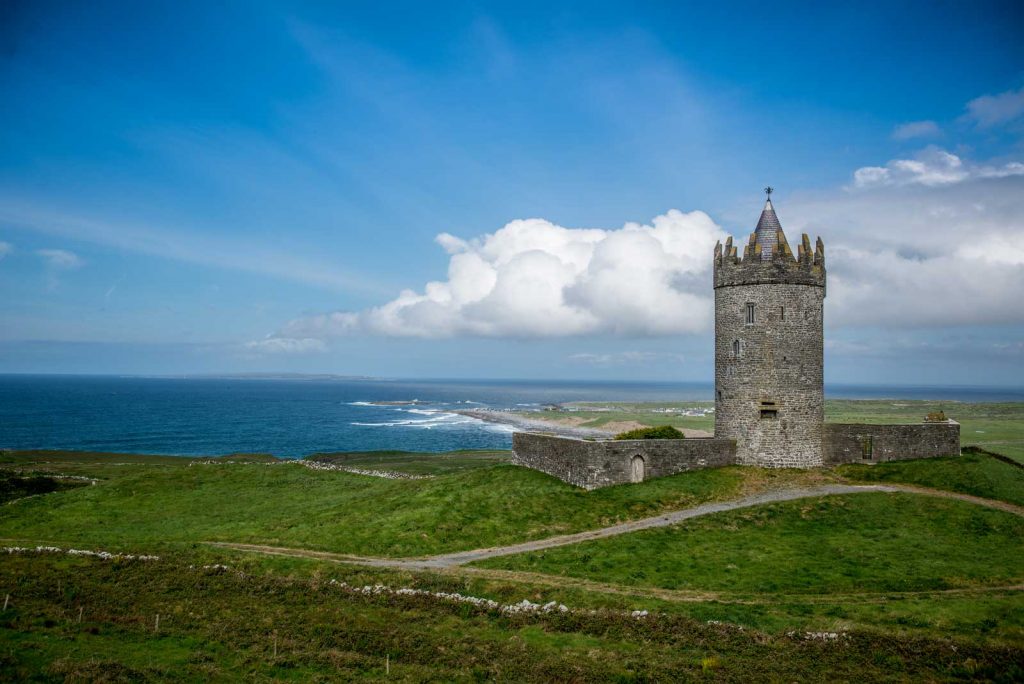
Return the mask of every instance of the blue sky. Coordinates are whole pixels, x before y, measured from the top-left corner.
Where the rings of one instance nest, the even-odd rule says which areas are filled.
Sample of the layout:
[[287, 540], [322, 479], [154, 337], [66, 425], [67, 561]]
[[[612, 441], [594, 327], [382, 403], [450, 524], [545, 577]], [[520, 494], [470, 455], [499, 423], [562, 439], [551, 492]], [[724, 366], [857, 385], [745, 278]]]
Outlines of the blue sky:
[[776, 207], [792, 242], [804, 230], [825, 239], [829, 260], [827, 379], [833, 382], [1020, 385], [1024, 376], [1024, 174], [1024, 7], [1019, 3], [569, 3], [10, 3], [0, 14], [0, 372], [158, 373], [292, 371], [415, 377], [711, 379], [709, 244], [727, 232], [743, 240], [756, 223], [765, 183], [776, 187]]

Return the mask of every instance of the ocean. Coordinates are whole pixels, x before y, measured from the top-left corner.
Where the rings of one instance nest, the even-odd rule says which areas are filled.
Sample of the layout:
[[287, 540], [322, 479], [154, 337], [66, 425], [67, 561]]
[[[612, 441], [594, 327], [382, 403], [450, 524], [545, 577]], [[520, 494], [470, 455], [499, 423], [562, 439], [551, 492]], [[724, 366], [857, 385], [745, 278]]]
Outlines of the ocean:
[[[0, 449], [65, 449], [172, 455], [217, 455], [231, 453], [269, 453], [282, 457], [302, 457], [316, 452], [384, 450], [439, 452], [460, 449], [508, 449], [511, 444], [511, 428], [456, 414], [457, 409], [518, 409], [572, 401], [711, 401], [712, 383], [638, 383], [551, 381], [513, 381], [185, 378], [0, 375]], [[828, 398], [936, 399], [964, 401], [1024, 401], [1024, 390], [974, 387], [880, 387], [827, 386]]]

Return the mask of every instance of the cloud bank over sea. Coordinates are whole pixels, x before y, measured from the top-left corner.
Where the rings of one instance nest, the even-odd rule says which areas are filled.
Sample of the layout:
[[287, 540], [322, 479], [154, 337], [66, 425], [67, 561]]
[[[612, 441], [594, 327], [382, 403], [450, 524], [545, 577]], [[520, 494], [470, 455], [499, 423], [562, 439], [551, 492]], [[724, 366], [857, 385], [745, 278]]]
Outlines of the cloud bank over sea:
[[[644, 224], [628, 223], [619, 229], [569, 228], [538, 218], [512, 221], [496, 231], [467, 239], [441, 232], [435, 242], [449, 254], [447, 278], [404, 291], [387, 303], [360, 311], [338, 311], [297, 318], [257, 346], [267, 351], [321, 348], [317, 342], [355, 335], [434, 338], [461, 336], [532, 338], [587, 335], [647, 337], [706, 333], [712, 324], [711, 254], [716, 241], [725, 239], [728, 233], [702, 210], [684, 212], [672, 209]], [[1024, 323], [1024, 309], [1016, 299], [1024, 287], [1024, 164], [1005, 161], [973, 162], [931, 145], [912, 157], [855, 170], [850, 185], [830, 191], [799, 194], [776, 205], [789, 240], [795, 244], [802, 232], [824, 236], [829, 274], [828, 319], [835, 326], [949, 326]], [[752, 211], [749, 223], [752, 231], [758, 215]], [[736, 231], [741, 245], [749, 233]]]

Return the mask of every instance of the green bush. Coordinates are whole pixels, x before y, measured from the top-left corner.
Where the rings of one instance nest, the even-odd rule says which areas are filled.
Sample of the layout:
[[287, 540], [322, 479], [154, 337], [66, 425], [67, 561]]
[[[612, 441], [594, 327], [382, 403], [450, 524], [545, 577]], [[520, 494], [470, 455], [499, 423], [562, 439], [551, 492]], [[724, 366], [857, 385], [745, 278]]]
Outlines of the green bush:
[[671, 426], [654, 427], [640, 428], [620, 433], [613, 438], [619, 440], [654, 439], [684, 439], [684, 434], [679, 430]]

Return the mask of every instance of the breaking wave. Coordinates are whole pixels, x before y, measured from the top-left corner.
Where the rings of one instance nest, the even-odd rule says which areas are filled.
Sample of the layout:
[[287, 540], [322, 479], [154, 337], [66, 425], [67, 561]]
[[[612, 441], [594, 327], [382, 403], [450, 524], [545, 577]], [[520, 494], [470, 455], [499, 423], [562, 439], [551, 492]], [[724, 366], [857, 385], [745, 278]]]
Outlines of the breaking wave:
[[480, 422], [475, 419], [455, 413], [445, 412], [434, 409], [398, 409], [402, 412], [426, 417], [422, 418], [412, 418], [396, 420], [373, 422], [351, 422], [350, 425], [366, 427], [399, 427], [423, 429], [443, 428]]

